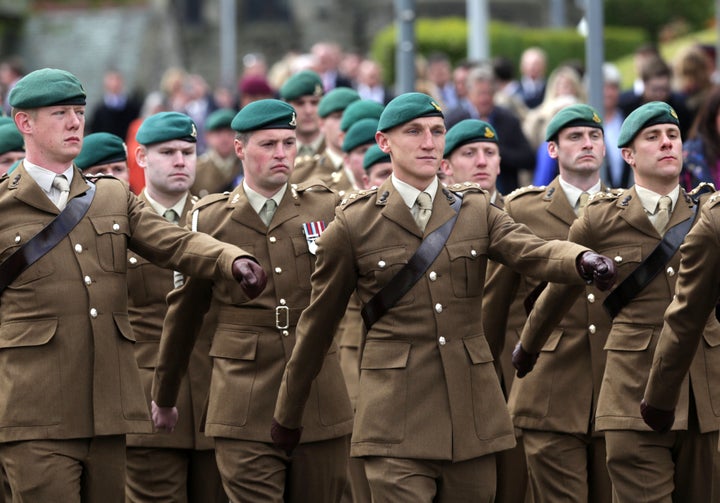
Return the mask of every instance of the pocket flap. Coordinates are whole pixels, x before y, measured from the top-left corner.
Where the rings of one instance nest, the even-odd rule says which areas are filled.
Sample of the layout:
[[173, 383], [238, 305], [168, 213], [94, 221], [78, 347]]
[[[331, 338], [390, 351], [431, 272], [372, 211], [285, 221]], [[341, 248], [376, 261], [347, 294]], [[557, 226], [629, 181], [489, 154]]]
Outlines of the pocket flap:
[[113, 317], [116, 325], [122, 336], [126, 339], [132, 342], [135, 342], [135, 337], [129, 320], [129, 316], [125, 313], [113, 313]]
[[623, 324], [615, 324], [611, 330], [604, 348], [605, 350], [628, 351], [642, 351], [647, 350], [652, 340], [654, 329], [651, 327], [647, 327], [627, 326]]
[[406, 368], [411, 346], [410, 342], [400, 341], [386, 341], [373, 340], [366, 342], [363, 351], [361, 369], [383, 369]]
[[109, 233], [130, 235], [129, 225], [127, 217], [116, 215], [107, 215], [105, 216], [101, 216], [91, 217], [90, 220], [97, 234], [104, 234]]
[[368, 253], [358, 258], [358, 263], [361, 271], [369, 271], [386, 269], [393, 265], [403, 265], [407, 263], [409, 256], [405, 247], [392, 247]]
[[629, 263], [638, 263], [643, 260], [642, 247], [638, 246], [626, 246], [628, 247], [613, 248], [597, 251], [601, 254], [616, 260], [619, 256], [622, 260], [616, 263], [622, 264]]
[[220, 324], [214, 335], [210, 351], [210, 356], [224, 358], [244, 360], [254, 360], [256, 356], [259, 333], [245, 330], [237, 329], [231, 326]]
[[474, 336], [463, 339], [466, 350], [473, 364], [487, 363], [494, 361], [488, 342], [484, 336]]
[[4, 322], [0, 327], [0, 349], [18, 347], [27, 347], [44, 345], [50, 341], [56, 332], [58, 323], [55, 317], [50, 319], [25, 320]]
[[563, 334], [563, 329], [557, 328], [554, 329], [544, 345], [541, 350], [547, 352], [552, 352], [556, 350], [560, 340]]
[[460, 258], [467, 258], [473, 260], [478, 258], [486, 253], [488, 242], [487, 238], [468, 240], [446, 244], [446, 248], [451, 261]]

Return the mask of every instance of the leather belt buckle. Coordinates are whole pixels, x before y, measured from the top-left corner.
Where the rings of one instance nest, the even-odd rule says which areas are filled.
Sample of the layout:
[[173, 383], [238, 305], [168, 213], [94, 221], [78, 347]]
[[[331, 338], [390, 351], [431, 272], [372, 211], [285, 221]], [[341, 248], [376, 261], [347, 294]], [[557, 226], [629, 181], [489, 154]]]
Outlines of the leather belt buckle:
[[275, 320], [277, 329], [287, 329], [289, 326], [289, 306], [276, 306], [275, 311]]

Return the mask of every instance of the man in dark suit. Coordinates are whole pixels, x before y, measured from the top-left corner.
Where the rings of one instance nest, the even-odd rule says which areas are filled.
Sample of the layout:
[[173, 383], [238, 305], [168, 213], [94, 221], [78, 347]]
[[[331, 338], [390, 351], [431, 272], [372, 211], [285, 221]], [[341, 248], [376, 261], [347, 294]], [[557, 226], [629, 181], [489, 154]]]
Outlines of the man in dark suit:
[[519, 179], [525, 171], [528, 175], [534, 171], [535, 163], [535, 155], [523, 132], [519, 121], [509, 110], [495, 105], [493, 99], [495, 92], [495, 77], [491, 68], [486, 66], [480, 66], [471, 70], [468, 76], [468, 99], [473, 106], [470, 110], [462, 106], [454, 108], [448, 112], [445, 122], [449, 130], [455, 124], [463, 119], [474, 118], [482, 120], [491, 124], [498, 133], [501, 159], [501, 170], [497, 183], [499, 191], [506, 194], [517, 188], [520, 183]]
[[114, 134], [122, 138], [126, 138], [129, 124], [139, 116], [142, 104], [135, 97], [127, 94], [124, 88], [124, 78], [118, 70], [110, 70], [104, 74], [103, 82], [104, 90], [103, 99], [94, 109], [90, 115], [88, 129], [89, 133], [100, 132], [106, 132]]

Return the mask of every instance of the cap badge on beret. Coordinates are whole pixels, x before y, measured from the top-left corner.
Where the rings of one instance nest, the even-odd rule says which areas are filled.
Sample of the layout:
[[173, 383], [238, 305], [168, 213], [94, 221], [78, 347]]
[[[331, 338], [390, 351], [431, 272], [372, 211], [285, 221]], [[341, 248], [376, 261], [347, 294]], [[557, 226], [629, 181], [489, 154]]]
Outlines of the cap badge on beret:
[[316, 84], [315, 87], [313, 94], [315, 96], [322, 96], [324, 91], [322, 85], [318, 84]]
[[431, 106], [433, 106], [438, 112], [442, 112], [442, 108], [434, 101], [431, 101]]
[[197, 129], [195, 124], [193, 122], [192, 126], [191, 135], [193, 138], [197, 138]]
[[593, 112], [593, 116], [592, 119], [595, 123], [599, 123], [598, 124], [602, 122], [601, 118], [599, 117], [597, 113]]
[[671, 107], [670, 106], [669, 112], [672, 117], [679, 120], [678, 116], [675, 110]]
[[485, 127], [484, 136], [486, 138], [494, 138], [495, 136], [494, 132], [488, 127]]
[[290, 123], [289, 121], [289, 125], [294, 127], [297, 126], [296, 117], [296, 113], [294, 112], [292, 112], [292, 117]]

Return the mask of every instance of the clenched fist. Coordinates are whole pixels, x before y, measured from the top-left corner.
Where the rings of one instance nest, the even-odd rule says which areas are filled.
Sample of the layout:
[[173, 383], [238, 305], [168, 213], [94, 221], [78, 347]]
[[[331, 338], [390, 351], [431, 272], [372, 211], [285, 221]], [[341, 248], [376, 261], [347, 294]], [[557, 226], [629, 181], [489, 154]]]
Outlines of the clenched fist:
[[528, 374], [533, 369], [538, 357], [537, 353], [532, 354], [525, 351], [519, 341], [512, 352], [512, 363], [517, 371], [517, 377], [521, 378]]
[[579, 255], [576, 261], [577, 270], [579, 274], [588, 284], [595, 283], [596, 287], [602, 291], [609, 290], [613, 285], [616, 279], [617, 274], [614, 262], [609, 258], [591, 251], [586, 251]]
[[267, 277], [265, 272], [260, 265], [252, 260], [245, 258], [239, 258], [234, 261], [232, 265], [232, 273], [235, 280], [239, 282], [241, 287], [247, 296], [252, 299], [258, 296], [265, 288], [267, 281]]

